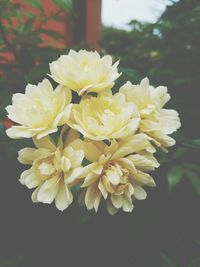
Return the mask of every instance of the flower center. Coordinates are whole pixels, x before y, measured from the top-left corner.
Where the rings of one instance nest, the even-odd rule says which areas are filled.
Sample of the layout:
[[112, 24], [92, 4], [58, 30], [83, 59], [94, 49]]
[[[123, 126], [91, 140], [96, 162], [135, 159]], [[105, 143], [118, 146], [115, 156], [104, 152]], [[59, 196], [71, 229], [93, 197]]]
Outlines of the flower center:
[[52, 155], [46, 158], [41, 159], [37, 161], [35, 166], [38, 174], [42, 180], [46, 180], [51, 178], [54, 176], [59, 176], [61, 177], [65, 174], [63, 173], [69, 172], [69, 171], [71, 167], [71, 163], [70, 159], [64, 156], [59, 153], [54, 154], [56, 155]]
[[55, 167], [51, 164], [43, 162], [38, 166], [39, 172], [40, 170], [41, 175], [50, 175], [54, 173], [55, 171]]
[[129, 176], [129, 171], [121, 166], [119, 163], [115, 162], [108, 162], [110, 163], [106, 164], [105, 170], [102, 177], [102, 181], [107, 191], [110, 193], [122, 194], [128, 185], [129, 184], [128, 180]]

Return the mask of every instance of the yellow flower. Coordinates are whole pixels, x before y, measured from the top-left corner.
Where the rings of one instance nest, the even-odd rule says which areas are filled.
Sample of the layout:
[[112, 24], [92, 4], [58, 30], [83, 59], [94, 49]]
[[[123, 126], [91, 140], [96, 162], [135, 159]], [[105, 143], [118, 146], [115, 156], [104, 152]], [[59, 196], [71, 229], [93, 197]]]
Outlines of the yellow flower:
[[81, 95], [87, 92], [98, 92], [112, 88], [116, 79], [120, 76], [117, 69], [119, 62], [117, 62], [112, 66], [112, 58], [108, 55], [101, 58], [97, 52], [90, 52], [85, 50], [81, 50], [77, 52], [71, 49], [68, 55], [63, 55], [57, 60], [51, 63], [50, 66], [51, 77], [58, 83], [68, 87], [74, 91]]
[[140, 85], [134, 85], [128, 82], [119, 89], [120, 93], [125, 95], [126, 99], [129, 103], [134, 103], [138, 107], [141, 117], [141, 121], [139, 126], [140, 132], [146, 133], [153, 142], [158, 146], [164, 149], [175, 144], [175, 140], [168, 135], [173, 133], [175, 131], [181, 126], [180, 121], [178, 113], [174, 110], [170, 109], [163, 109], [163, 106], [170, 100], [170, 96], [167, 92], [167, 87], [161, 86], [155, 88], [149, 85], [149, 80], [146, 78], [141, 81]]
[[73, 202], [73, 196], [70, 188], [81, 174], [84, 176], [83, 169], [81, 165], [84, 156], [84, 152], [81, 148], [82, 146], [82, 142], [79, 138], [79, 134], [72, 130], [70, 130], [67, 136], [67, 138], [64, 144], [60, 141], [57, 148], [52, 142], [49, 137], [45, 137], [39, 140], [34, 139], [37, 149], [31, 148], [25, 148], [19, 151], [19, 155], [18, 159], [21, 163], [31, 165], [31, 168], [25, 171], [21, 175], [20, 182], [28, 187], [29, 189], [36, 188], [32, 195], [33, 202], [41, 202], [51, 204], [55, 199], [55, 204], [58, 209], [62, 211], [68, 207]]
[[86, 167], [88, 172], [81, 187], [84, 188], [80, 195], [79, 200], [79, 204], [85, 204], [88, 210], [93, 209], [97, 212], [101, 198], [103, 197], [106, 201], [107, 209], [110, 214], [116, 213], [119, 208], [127, 212], [131, 212], [133, 208], [133, 198], [141, 200], [146, 198], [146, 193], [142, 187], [145, 186], [155, 186], [155, 182], [150, 175], [145, 172], [150, 171], [159, 165], [158, 163], [152, 154], [155, 150], [148, 140], [146, 135], [142, 134], [136, 134], [120, 141], [112, 140], [110, 146], [106, 145], [104, 142], [92, 141], [84, 141], [84, 145], [85, 157], [92, 163]]
[[72, 109], [71, 117], [68, 123], [73, 129], [77, 130], [81, 133], [86, 137], [90, 139], [96, 140], [100, 140], [117, 138], [123, 138], [134, 133], [137, 130], [140, 119], [139, 114], [135, 106], [131, 103], [127, 103], [123, 94], [118, 93], [114, 95], [106, 95], [104, 94], [98, 97], [87, 97], [82, 100], [79, 104], [75, 104]]
[[49, 134], [57, 131], [57, 127], [62, 125], [66, 123], [70, 115], [71, 105], [71, 90], [58, 86], [54, 91], [50, 82], [45, 78], [38, 86], [29, 84], [27, 85], [25, 94], [18, 93], [13, 95], [13, 104], [7, 107], [8, 117], [19, 125], [11, 127], [7, 131], [7, 135], [12, 138], [20, 138], [24, 137], [26, 138], [35, 136], [39, 139]]

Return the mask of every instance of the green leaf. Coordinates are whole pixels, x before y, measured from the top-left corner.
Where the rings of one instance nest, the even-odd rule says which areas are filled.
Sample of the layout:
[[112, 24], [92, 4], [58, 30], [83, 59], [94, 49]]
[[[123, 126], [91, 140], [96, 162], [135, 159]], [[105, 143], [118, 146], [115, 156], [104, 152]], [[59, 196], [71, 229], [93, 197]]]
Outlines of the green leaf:
[[62, 9], [63, 9], [71, 13], [73, 12], [73, 7], [72, 0], [53, 0], [54, 3]]
[[171, 260], [166, 254], [162, 253], [161, 254], [160, 256], [161, 260], [161, 267], [177, 267], [176, 263], [173, 263], [175, 262]]
[[23, 1], [30, 5], [34, 7], [35, 8], [40, 8], [38, 9], [42, 8], [42, 5], [41, 0], [25, 0]]
[[173, 159], [177, 159], [181, 157], [183, 155], [188, 151], [188, 148], [184, 147], [178, 147], [174, 153], [173, 155]]
[[24, 32], [26, 25], [27, 24], [22, 24], [17, 28], [17, 32], [20, 33], [20, 34]]
[[187, 164], [184, 164], [184, 168], [185, 167], [194, 171], [199, 172], [200, 172], [200, 166], [196, 164], [189, 163], [185, 163]]
[[189, 179], [194, 189], [198, 196], [199, 194], [200, 196], [200, 179], [199, 175], [195, 172], [191, 170], [187, 169], [186, 168], [185, 173], [186, 177]]
[[188, 148], [196, 149], [200, 149], [200, 139], [196, 139], [192, 140], [188, 139], [185, 135], [184, 137], [184, 133], [183, 135], [182, 133], [179, 129], [179, 131], [173, 134], [173, 136], [177, 141], [178, 142], [184, 146]]
[[168, 175], [168, 188], [170, 192], [173, 190], [176, 185], [180, 182], [183, 177], [183, 170], [182, 166], [178, 165], [177, 165], [173, 167], [172, 167], [169, 172]]
[[191, 141], [191, 144], [195, 146], [196, 148], [200, 148], [200, 139], [195, 139]]

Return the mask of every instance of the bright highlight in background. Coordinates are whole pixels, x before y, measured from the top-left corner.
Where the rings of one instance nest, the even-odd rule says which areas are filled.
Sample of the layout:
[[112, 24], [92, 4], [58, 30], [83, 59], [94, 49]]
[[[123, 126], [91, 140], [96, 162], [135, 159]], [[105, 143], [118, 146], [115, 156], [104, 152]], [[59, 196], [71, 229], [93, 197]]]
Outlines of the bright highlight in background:
[[139, 0], [141, 1], [135, 0], [103, 0], [102, 3], [102, 21], [103, 25], [108, 26], [113, 26], [117, 28], [125, 29], [129, 28], [128, 24], [131, 20], [135, 19], [140, 21], [143, 22], [156, 22], [161, 13], [165, 10], [166, 6], [169, 1], [161, 0]]

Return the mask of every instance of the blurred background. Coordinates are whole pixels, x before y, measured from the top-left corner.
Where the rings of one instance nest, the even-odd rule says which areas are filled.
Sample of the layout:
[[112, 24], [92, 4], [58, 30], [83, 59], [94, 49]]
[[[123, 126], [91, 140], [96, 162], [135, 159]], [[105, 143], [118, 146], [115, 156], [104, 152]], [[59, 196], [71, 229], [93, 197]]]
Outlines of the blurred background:
[[[79, 266], [170, 267], [200, 267], [200, 135], [199, 131], [200, 113], [200, 0], [194, 0], [48, 0], [0, 0], [0, 171], [0, 267], [68, 267]], [[17, 182], [24, 167], [17, 162], [17, 150], [32, 143], [28, 140], [10, 140], [5, 134], [5, 130], [13, 124], [6, 117], [5, 107], [11, 103], [12, 93], [23, 92], [27, 83], [39, 83], [49, 71], [48, 64], [62, 54], [66, 54], [71, 48], [77, 50], [82, 49], [96, 49], [102, 54], [111, 54], [115, 60], [120, 59], [120, 70], [123, 74], [118, 81], [115, 88], [117, 88], [127, 80], [137, 84], [143, 77], [148, 76], [153, 86], [166, 85], [172, 97], [168, 107], [178, 110], [181, 116], [182, 128], [174, 136], [178, 143], [166, 154], [159, 151], [157, 156], [162, 165], [154, 174], [157, 185], [156, 189], [148, 189], [148, 200], [136, 202], [134, 211], [130, 214], [120, 212], [113, 217], [107, 214], [102, 205], [97, 215], [74, 204], [62, 214], [52, 205], [32, 204], [29, 190]]]

